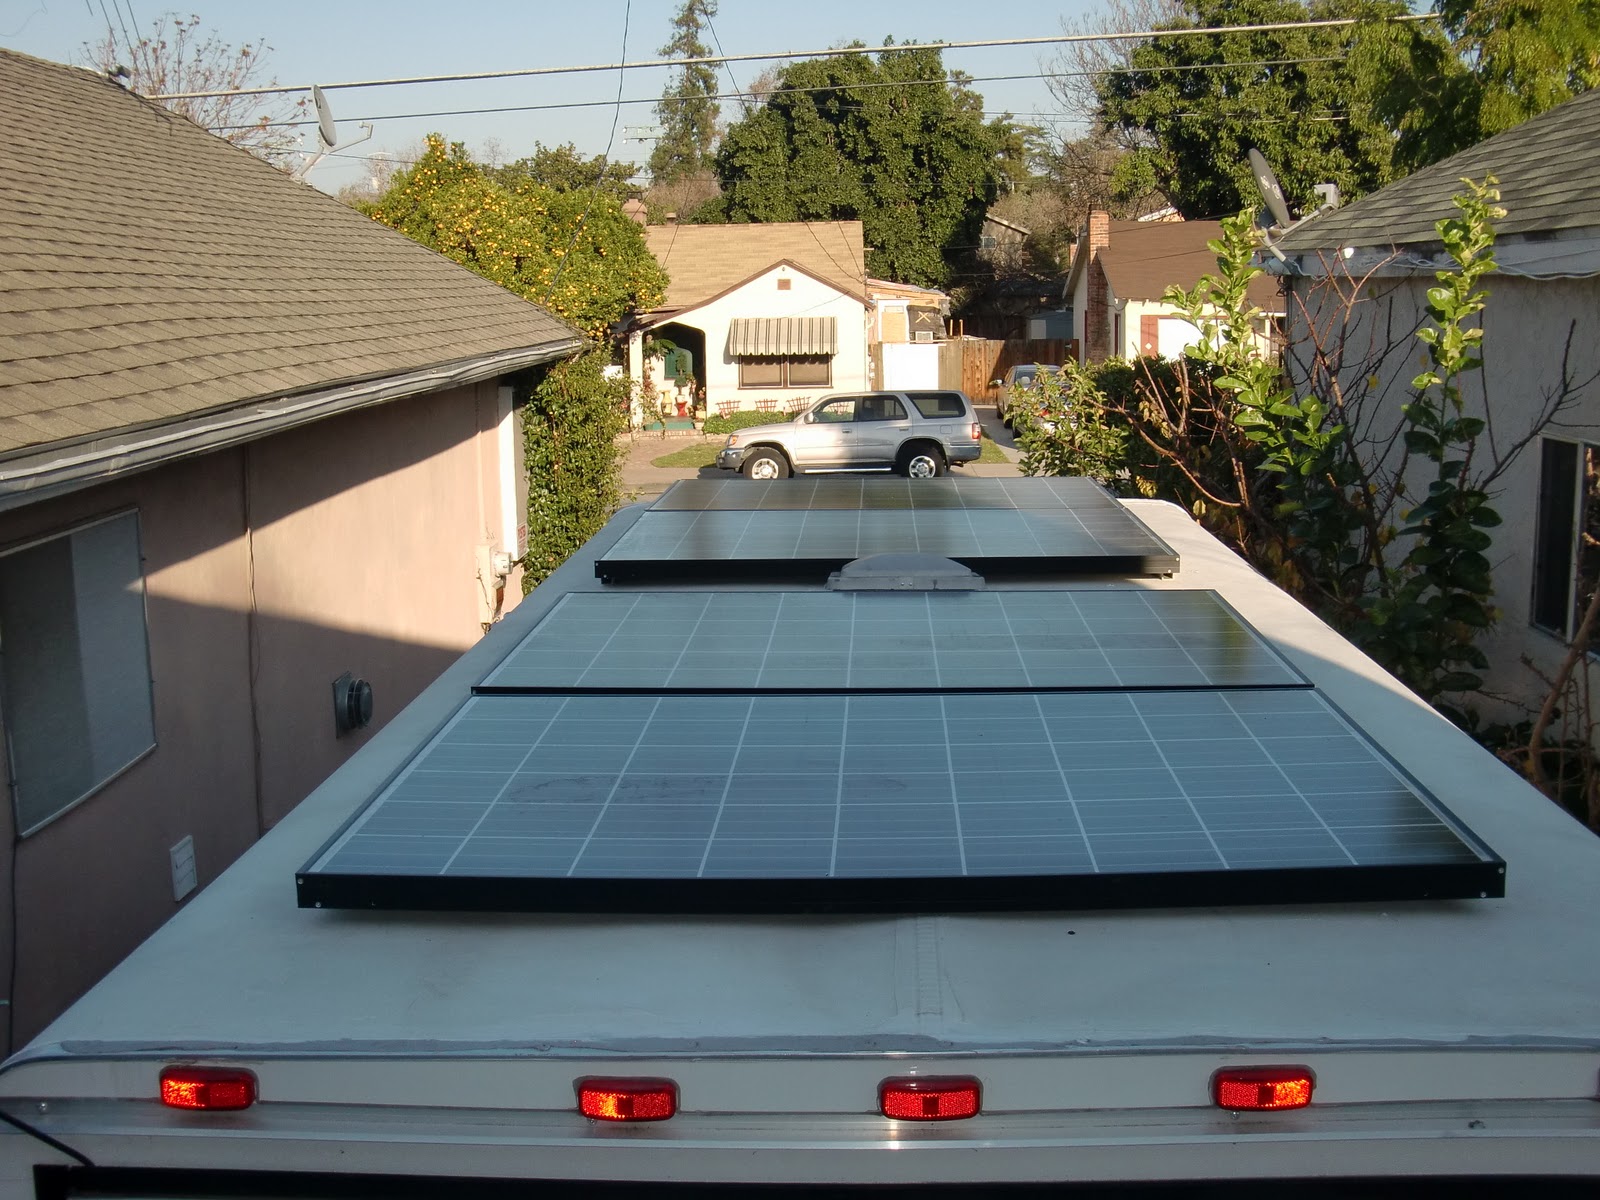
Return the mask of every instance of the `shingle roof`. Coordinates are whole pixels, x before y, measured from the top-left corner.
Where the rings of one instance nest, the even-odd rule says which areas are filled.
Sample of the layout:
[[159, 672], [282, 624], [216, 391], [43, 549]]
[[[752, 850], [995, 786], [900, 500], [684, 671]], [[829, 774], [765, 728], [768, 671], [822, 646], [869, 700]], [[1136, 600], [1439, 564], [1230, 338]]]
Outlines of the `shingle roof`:
[[8, 152], [0, 180], [0, 455], [186, 417], [208, 410], [577, 338], [562, 321], [163, 109], [90, 72], [0, 50], [0, 110], [8, 115]]
[[1456, 214], [1451, 198], [1462, 189], [1462, 178], [1497, 177], [1507, 216], [1496, 222], [1497, 233], [1507, 236], [1600, 226], [1600, 89], [1585, 94], [1333, 212], [1318, 217], [1284, 235], [1277, 243], [1284, 251], [1304, 251], [1349, 246], [1386, 246], [1437, 242], [1436, 221]]
[[[1207, 248], [1207, 242], [1222, 235], [1219, 221], [1189, 221], [1110, 221], [1108, 243], [1100, 252], [1100, 261], [1114, 295], [1120, 300], [1159, 300], [1169, 285], [1193, 288], [1204, 275], [1218, 272], [1217, 256]], [[1248, 297], [1257, 307], [1270, 312], [1283, 310], [1275, 282], [1264, 275], [1256, 277], [1249, 286]]]
[[648, 227], [645, 232], [649, 248], [669, 274], [670, 285], [659, 311], [696, 307], [782, 260], [791, 261], [855, 298], [865, 299], [865, 263], [861, 221], [836, 222], [783, 222], [715, 225], [669, 225]]

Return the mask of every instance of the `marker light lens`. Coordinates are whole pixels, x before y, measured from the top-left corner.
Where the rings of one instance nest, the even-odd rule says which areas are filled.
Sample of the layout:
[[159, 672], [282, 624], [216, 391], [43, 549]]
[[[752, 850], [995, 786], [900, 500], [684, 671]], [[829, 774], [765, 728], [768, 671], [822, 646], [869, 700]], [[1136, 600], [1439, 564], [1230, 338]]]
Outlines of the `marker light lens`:
[[191, 1067], [167, 1067], [160, 1074], [160, 1100], [166, 1106], [188, 1110], [235, 1111], [250, 1107], [257, 1098], [256, 1079], [250, 1071], [235, 1069]]
[[1262, 1111], [1301, 1108], [1310, 1105], [1314, 1083], [1312, 1073], [1306, 1067], [1269, 1067], [1219, 1070], [1212, 1078], [1213, 1102], [1218, 1106], [1229, 1110]]
[[896, 1119], [928, 1121], [966, 1119], [974, 1116], [980, 1111], [981, 1089], [978, 1079], [969, 1077], [910, 1077], [883, 1080], [879, 1087], [880, 1110], [884, 1116]]
[[595, 1119], [620, 1122], [660, 1121], [674, 1117], [677, 1106], [677, 1086], [673, 1081], [665, 1079], [594, 1079], [579, 1080], [579, 1110], [585, 1116]]

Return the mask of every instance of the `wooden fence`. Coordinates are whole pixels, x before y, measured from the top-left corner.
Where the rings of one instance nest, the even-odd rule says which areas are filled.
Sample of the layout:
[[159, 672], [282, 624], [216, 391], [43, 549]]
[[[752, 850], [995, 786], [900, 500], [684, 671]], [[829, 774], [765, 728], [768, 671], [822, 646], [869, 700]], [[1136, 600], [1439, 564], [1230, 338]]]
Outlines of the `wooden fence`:
[[990, 382], [1000, 379], [1010, 366], [1026, 363], [1062, 364], [1067, 354], [1077, 355], [1077, 344], [1059, 339], [1037, 340], [993, 340], [967, 337], [943, 342], [940, 348], [940, 388], [960, 388], [977, 403], [993, 403], [999, 392]]

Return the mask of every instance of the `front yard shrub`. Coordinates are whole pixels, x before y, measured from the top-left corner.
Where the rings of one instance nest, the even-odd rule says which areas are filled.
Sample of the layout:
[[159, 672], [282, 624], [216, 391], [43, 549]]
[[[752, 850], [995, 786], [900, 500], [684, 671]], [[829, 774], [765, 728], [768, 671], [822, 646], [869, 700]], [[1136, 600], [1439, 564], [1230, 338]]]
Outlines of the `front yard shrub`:
[[713, 415], [706, 418], [703, 425], [703, 431], [709, 435], [726, 434], [741, 429], [784, 421], [787, 417], [785, 413], [777, 412], [763, 412], [752, 410], [736, 410], [725, 415]]

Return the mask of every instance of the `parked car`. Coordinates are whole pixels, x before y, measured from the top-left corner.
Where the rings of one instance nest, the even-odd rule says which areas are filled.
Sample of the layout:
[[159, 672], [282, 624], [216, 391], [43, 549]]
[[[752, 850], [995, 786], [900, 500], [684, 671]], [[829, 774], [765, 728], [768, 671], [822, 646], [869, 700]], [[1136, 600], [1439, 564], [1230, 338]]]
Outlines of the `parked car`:
[[941, 476], [949, 465], [974, 461], [980, 456], [982, 431], [969, 398], [956, 389], [829, 394], [791, 420], [746, 428], [730, 434], [716, 461], [720, 468], [740, 471], [748, 478], [760, 480], [784, 479], [793, 473], [868, 470], [896, 470], [912, 479]]
[[1010, 411], [1018, 388], [1026, 392], [1034, 392], [1039, 389], [1041, 375], [1060, 375], [1062, 369], [1059, 365], [1027, 363], [1010, 367], [1002, 379], [991, 381], [991, 386], [1001, 389], [996, 402], [997, 416], [1008, 428], [1015, 421]]

